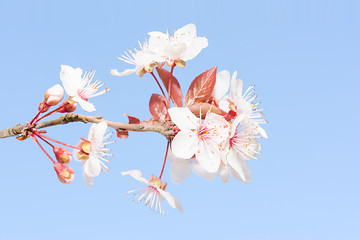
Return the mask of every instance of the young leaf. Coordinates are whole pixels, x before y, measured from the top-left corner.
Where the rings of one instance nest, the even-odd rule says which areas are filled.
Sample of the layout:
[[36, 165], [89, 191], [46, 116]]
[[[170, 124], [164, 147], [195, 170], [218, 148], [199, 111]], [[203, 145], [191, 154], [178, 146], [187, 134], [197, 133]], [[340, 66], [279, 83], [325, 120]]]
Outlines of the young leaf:
[[152, 94], [152, 95], [149, 102], [149, 106], [150, 112], [154, 118], [154, 119], [162, 121], [165, 121], [167, 113], [167, 101], [165, 97], [161, 95], [157, 94]]
[[195, 78], [191, 84], [187, 93], [184, 100], [185, 104], [185, 106], [189, 106], [195, 103], [207, 102], [211, 96], [212, 93], [216, 82], [216, 73], [217, 67], [208, 70], [204, 72]]
[[129, 115], [125, 113], [123, 114], [128, 117], [129, 121], [129, 124], [139, 124], [140, 122], [141, 121], [137, 118]]
[[192, 113], [199, 117], [200, 115], [200, 111], [202, 116], [205, 116], [208, 111], [215, 113], [219, 115], [225, 116], [227, 113], [215, 106], [208, 103], [195, 103], [195, 104], [188, 106], [188, 107]]
[[[170, 96], [173, 101], [175, 106], [178, 107], [182, 107], [183, 104], [182, 101], [183, 96], [181, 90], [180, 85], [177, 79], [173, 76], [171, 78], [171, 96]], [[156, 67], [157, 72], [163, 83], [167, 91], [168, 93], [169, 91], [169, 82], [171, 73], [168, 71], [162, 68]]]

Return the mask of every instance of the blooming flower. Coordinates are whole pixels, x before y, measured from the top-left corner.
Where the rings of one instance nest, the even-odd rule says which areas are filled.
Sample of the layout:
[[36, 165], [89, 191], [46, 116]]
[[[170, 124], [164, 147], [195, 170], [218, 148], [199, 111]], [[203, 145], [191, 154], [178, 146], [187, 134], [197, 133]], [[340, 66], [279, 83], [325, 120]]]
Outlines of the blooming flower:
[[82, 77], [83, 70], [79, 68], [75, 69], [70, 66], [65, 65], [61, 65], [60, 78], [62, 82], [66, 92], [71, 98], [71, 102], [75, 102], [79, 103], [82, 108], [87, 112], [91, 112], [96, 110], [93, 104], [87, 101], [88, 99], [102, 94], [108, 91], [110, 89], [105, 89], [99, 92], [97, 92], [103, 84], [100, 84], [100, 80], [95, 81], [93, 82], [95, 71], [86, 72]]
[[104, 158], [107, 156], [112, 156], [112, 154], [106, 153], [111, 149], [105, 148], [106, 144], [114, 142], [105, 142], [110, 136], [111, 134], [105, 135], [107, 128], [106, 122], [101, 122], [96, 124], [92, 124], [88, 136], [88, 140], [84, 139], [78, 144], [79, 149], [74, 149], [74, 156], [76, 159], [81, 161], [83, 169], [83, 173], [87, 187], [91, 187], [93, 183], [94, 177], [98, 176], [103, 169], [106, 173], [109, 168], [103, 163], [110, 161]]
[[160, 56], [172, 66], [174, 63], [182, 67], [184, 66], [184, 62], [192, 59], [198, 55], [202, 49], [208, 46], [208, 42], [207, 38], [203, 37], [197, 37], [196, 30], [196, 26], [193, 24], [189, 24], [176, 31], [172, 37], [169, 33], [164, 33], [155, 31], [147, 33], [150, 35], [149, 42], [149, 47], [156, 55]]
[[209, 112], [207, 113], [203, 122], [198, 118], [187, 108], [179, 108], [175, 107], [168, 110], [170, 117], [180, 130], [173, 139], [172, 144], [172, 150], [175, 156], [185, 159], [189, 159], [194, 156], [201, 166], [208, 172], [212, 173], [217, 172], [221, 162], [220, 156], [221, 144], [223, 142], [229, 137], [229, 126], [227, 121], [222, 116]]
[[216, 84], [214, 90], [212, 94], [214, 98], [218, 101], [220, 108], [230, 114], [232, 114], [233, 118], [240, 115], [240, 114], [244, 114], [244, 121], [248, 121], [250, 125], [260, 133], [263, 137], [267, 138], [267, 135], [264, 129], [258, 125], [267, 123], [263, 116], [264, 116], [258, 106], [261, 103], [254, 103], [254, 101], [257, 97], [254, 93], [254, 85], [250, 86], [243, 94], [243, 81], [240, 79], [236, 79], [238, 73], [235, 71], [231, 78], [231, 82], [230, 95], [225, 95], [230, 81], [230, 73], [225, 70], [217, 74]]
[[164, 215], [164, 210], [161, 201], [165, 199], [173, 208], [178, 208], [182, 212], [183, 212], [181, 204], [179, 200], [174, 197], [169, 193], [165, 191], [167, 183], [162, 181], [158, 178], [152, 175], [148, 181], [142, 177], [141, 171], [137, 170], [132, 170], [120, 173], [123, 175], [129, 175], [141, 182], [147, 185], [145, 188], [129, 191], [128, 193], [134, 192], [135, 196], [134, 199], [138, 202], [145, 200], [147, 205], [149, 205], [151, 209], [163, 215]]
[[134, 51], [129, 50], [127, 54], [127, 52], [120, 58], [119, 59], [127, 63], [135, 65], [135, 69], [127, 69], [122, 72], [118, 72], [115, 68], [111, 70], [111, 74], [115, 76], [124, 76], [129, 75], [135, 72], [138, 76], [142, 77], [144, 73], [153, 71], [153, 67], [157, 61], [163, 61], [163, 59], [152, 52], [150, 50], [147, 42], [146, 42], [142, 45], [139, 41], [140, 49], [141, 50], [134, 49]]
[[251, 173], [248, 167], [246, 160], [254, 158], [257, 159], [255, 156], [260, 150], [260, 145], [256, 139], [259, 137], [257, 132], [248, 122], [244, 121], [244, 113], [235, 119], [231, 126], [229, 140], [225, 144], [225, 148], [226, 156], [223, 160], [223, 165], [219, 173], [220, 177], [224, 182], [228, 181], [228, 171], [237, 179], [245, 183], [249, 183], [251, 180]]

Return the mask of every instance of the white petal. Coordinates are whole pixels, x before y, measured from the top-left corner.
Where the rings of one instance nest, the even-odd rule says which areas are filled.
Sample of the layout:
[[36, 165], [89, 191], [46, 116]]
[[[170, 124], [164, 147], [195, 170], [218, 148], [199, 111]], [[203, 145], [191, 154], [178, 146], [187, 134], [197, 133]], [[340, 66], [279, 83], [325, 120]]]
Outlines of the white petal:
[[257, 129], [257, 130], [262, 137], [267, 138], [268, 138], [268, 137], [265, 131], [262, 127], [258, 126]]
[[92, 187], [94, 179], [94, 177], [91, 177], [86, 174], [84, 170], [83, 172], [83, 176], [84, 176], [85, 183], [88, 187]]
[[125, 172], [121, 172], [121, 173], [123, 176], [128, 175], [132, 176], [135, 179], [139, 181], [148, 185], [149, 185], [149, 183], [146, 179], [142, 177], [142, 175], [141, 171], [134, 169], [136, 170], [130, 170]]
[[216, 172], [214, 173], [210, 173], [205, 170], [198, 162], [199, 161], [194, 161], [193, 166], [192, 164], [192, 169], [194, 173], [203, 178], [207, 180], [212, 180], [216, 177], [217, 173]]
[[162, 197], [167, 200], [167, 201], [170, 205], [170, 206], [174, 208], [178, 208], [181, 213], [183, 213], [182, 205], [181, 205], [180, 201], [171, 195], [170, 193], [158, 188], [157, 189]]
[[88, 112], [92, 112], [96, 110], [93, 104], [78, 97], [73, 97], [73, 100], [79, 103], [81, 107], [82, 107], [84, 111]]
[[[88, 140], [91, 142], [91, 147], [93, 148], [97, 148], [102, 146], [103, 139], [107, 129], [107, 123], [103, 121], [102, 122], [95, 124], [93, 124], [89, 132]], [[91, 136], [90, 134], [91, 132]]]
[[117, 76], [126, 76], [136, 72], [135, 69], [127, 69], [122, 72], [118, 72], [118, 70], [114, 69], [112, 69], [111, 72], [112, 75]]
[[242, 159], [240, 154], [237, 153], [234, 149], [230, 149], [230, 151], [227, 157], [227, 161], [228, 163], [233, 169], [238, 176], [242, 182], [247, 183], [251, 181], [251, 173], [249, 168], [248, 167], [246, 160]]
[[229, 167], [227, 165], [223, 164], [222, 163], [219, 169], [219, 175], [220, 179], [224, 182], [229, 182], [230, 178], [229, 180]]
[[231, 81], [231, 85], [230, 96], [234, 103], [236, 103], [238, 102], [241, 97], [242, 99], [243, 82], [241, 79], [237, 80], [236, 79], [237, 75], [237, 71], [235, 71], [232, 77]]
[[75, 96], [79, 88], [80, 89], [82, 85], [82, 79], [81, 74], [82, 76], [82, 71], [79, 67], [75, 69], [70, 66], [65, 65], [61, 65], [60, 78], [63, 84], [64, 88], [66, 92], [69, 96]]
[[95, 177], [99, 175], [101, 171], [101, 168], [100, 161], [97, 157], [93, 152], [90, 152], [89, 157], [87, 160], [84, 160], [84, 165], [83, 165], [86, 176], [87, 175], [91, 177]]
[[196, 159], [203, 168], [208, 172], [213, 173], [217, 172], [221, 162], [219, 151], [216, 146], [204, 141], [200, 141], [199, 144], [199, 149], [196, 153]]
[[224, 70], [222, 71], [217, 73], [216, 76], [216, 82], [212, 95], [215, 99], [220, 100], [226, 93], [229, 89], [230, 83], [230, 72], [226, 70]]
[[191, 173], [192, 166], [191, 165], [191, 161], [187, 159], [183, 159], [177, 158], [179, 159], [174, 160], [171, 167], [171, 177], [172, 181], [176, 184], [179, 184], [185, 180], [190, 177]]
[[184, 130], [177, 133], [172, 142], [171, 149], [174, 155], [180, 158], [185, 159], [190, 159], [195, 153], [197, 149], [198, 141], [197, 137], [196, 137], [195, 133], [189, 130]]
[[192, 59], [198, 55], [201, 51], [202, 49], [207, 47], [208, 45], [208, 39], [204, 37], [197, 37], [197, 38], [193, 40], [191, 45], [189, 46], [188, 47], [182, 58], [182, 60], [187, 61]]
[[236, 132], [236, 130], [238, 126], [240, 123], [241, 122], [244, 120], [245, 116], [245, 114], [241, 114], [237, 116], [234, 120], [234, 121], [231, 126], [230, 134], [230, 138], [233, 137]]
[[191, 23], [190, 23], [179, 29], [175, 31], [174, 36], [174, 37], [178, 37], [187, 36], [190, 38], [192, 38], [196, 37], [196, 28], [195, 24]]
[[200, 123], [200, 119], [195, 116], [189, 109], [190, 108], [173, 107], [168, 110], [169, 116], [170, 114], [171, 119], [176, 125], [180, 130], [189, 129], [196, 129], [197, 127]]
[[229, 102], [230, 101], [226, 100], [231, 98], [227, 95], [224, 96], [224, 97], [219, 100], [219, 108], [224, 111], [227, 112], [231, 111], [230, 110], [229, 106]]

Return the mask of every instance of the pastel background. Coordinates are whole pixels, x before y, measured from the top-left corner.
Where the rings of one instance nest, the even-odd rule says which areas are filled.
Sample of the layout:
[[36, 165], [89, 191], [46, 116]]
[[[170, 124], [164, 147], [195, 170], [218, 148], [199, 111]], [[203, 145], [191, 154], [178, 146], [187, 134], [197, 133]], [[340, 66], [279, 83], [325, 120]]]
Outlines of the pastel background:
[[[173, 31], [189, 23], [196, 24], [199, 36], [206, 36], [210, 46], [205, 49], [183, 69], [176, 69], [175, 73], [185, 92], [193, 77], [217, 64], [219, 70], [237, 71], [247, 86], [254, 84], [269, 124], [265, 128], [270, 138], [261, 140], [263, 155], [249, 163], [254, 181], [246, 185], [234, 180], [224, 185], [218, 177], [210, 183], [195, 175], [180, 185], [171, 183], [168, 163], [164, 177], [168, 184], [167, 190], [183, 203], [184, 214], [164, 203], [166, 216], [156, 215], [141, 203], [137, 205], [126, 192], [143, 185], [129, 177], [123, 177], [119, 172], [134, 169], [141, 169], [146, 177], [160, 172], [166, 143], [161, 135], [154, 133], [131, 133], [127, 140], [115, 139], [116, 143], [111, 146], [114, 156], [111, 160], [109, 173], [96, 178], [93, 188], [86, 187], [81, 175], [81, 166], [77, 161], [71, 164], [77, 174], [73, 183], [66, 185], [59, 182], [49, 160], [32, 141], [19, 142], [14, 138], [0, 140], [1, 163], [0, 186], [0, 239], [54, 240], [61, 239], [176, 239], [327, 240], [360, 239], [359, 221], [360, 211], [359, 175], [360, 167], [359, 149], [360, 31], [360, 1], [311, 0], [291, 1], [284, 0], [222, 1], [0, 1], [0, 19], [1, 129], [29, 121], [34, 115], [46, 89], [59, 82], [60, 64], [96, 70], [96, 77], [100, 78], [111, 91], [93, 100], [97, 110], [94, 114], [113, 120], [126, 122], [124, 112], [144, 120], [149, 118], [148, 101], [152, 93], [160, 93], [154, 82], [148, 75], [141, 79], [133, 75], [121, 78], [110, 75], [110, 68], [122, 70], [131, 67], [117, 59], [126, 49], [137, 46], [137, 40], [143, 41], [150, 31]], [[90, 126], [80, 123], [47, 128], [49, 136], [76, 145], [80, 137], [86, 137]]]

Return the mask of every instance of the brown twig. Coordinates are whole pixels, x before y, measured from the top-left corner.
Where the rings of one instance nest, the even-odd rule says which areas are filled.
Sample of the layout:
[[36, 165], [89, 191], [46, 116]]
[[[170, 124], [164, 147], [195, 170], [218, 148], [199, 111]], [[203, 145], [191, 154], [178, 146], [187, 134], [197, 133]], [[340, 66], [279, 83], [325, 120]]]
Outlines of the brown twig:
[[[130, 124], [115, 122], [102, 119], [102, 116], [87, 116], [78, 114], [68, 113], [58, 118], [44, 122], [36, 124], [34, 128], [37, 129], [45, 128], [53, 126], [67, 124], [73, 122], [80, 122], [87, 123], [89, 122], [94, 123], [98, 123], [102, 121], [106, 122], [108, 126], [117, 130], [124, 130], [140, 132], [157, 132], [167, 137], [172, 133], [168, 130], [172, 129], [164, 122], [160, 122], [154, 125]], [[12, 137], [17, 135], [22, 134], [25, 129], [28, 128], [28, 124], [18, 125], [20, 124], [0, 131], [0, 138]]]

